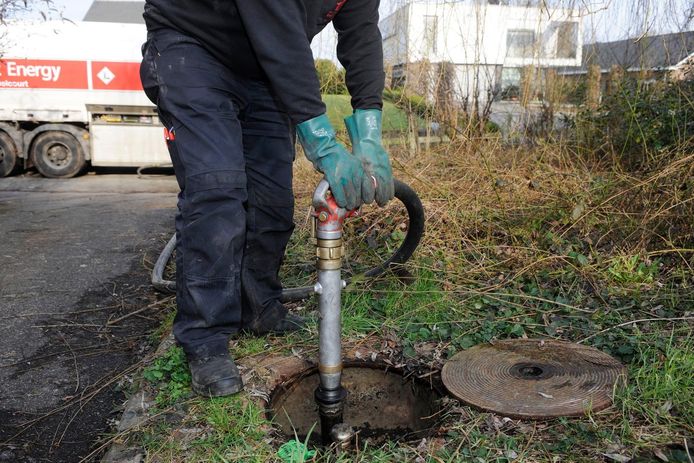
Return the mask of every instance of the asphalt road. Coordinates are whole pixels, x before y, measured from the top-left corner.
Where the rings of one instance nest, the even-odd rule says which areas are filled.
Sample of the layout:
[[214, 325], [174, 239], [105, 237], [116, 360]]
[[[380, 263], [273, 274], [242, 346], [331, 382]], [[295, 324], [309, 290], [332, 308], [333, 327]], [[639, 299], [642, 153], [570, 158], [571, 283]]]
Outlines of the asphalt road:
[[172, 176], [140, 179], [135, 175], [109, 174], [91, 174], [70, 180], [51, 180], [32, 176], [0, 178], [0, 413], [0, 461], [25, 461], [76, 462], [90, 452], [121, 406], [131, 369], [152, 344], [151, 331], [157, 327], [162, 315], [156, 307], [128, 316], [162, 298], [149, 287], [149, 270], [172, 230], [177, 186]]

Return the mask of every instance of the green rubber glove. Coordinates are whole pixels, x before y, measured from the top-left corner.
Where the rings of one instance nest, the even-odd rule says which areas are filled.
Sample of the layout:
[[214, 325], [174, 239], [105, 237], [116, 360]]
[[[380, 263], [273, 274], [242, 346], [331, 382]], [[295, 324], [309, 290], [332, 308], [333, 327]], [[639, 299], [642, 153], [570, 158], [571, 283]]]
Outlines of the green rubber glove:
[[[392, 169], [388, 155], [382, 145], [381, 135], [382, 129], [382, 111], [375, 109], [355, 110], [353, 115], [345, 118], [345, 124], [352, 143], [353, 153], [361, 161], [367, 176], [373, 176], [376, 182], [375, 199], [379, 206], [385, 206], [394, 196], [394, 189]], [[373, 202], [374, 197], [365, 197], [364, 202]]]
[[338, 205], [346, 209], [351, 210], [358, 208], [364, 202], [364, 198], [373, 197], [374, 186], [370, 177], [364, 173], [361, 161], [347, 151], [345, 147], [338, 143], [335, 136], [335, 132], [326, 114], [323, 114], [297, 125], [297, 135], [307, 157], [318, 171], [324, 174], [326, 180]]

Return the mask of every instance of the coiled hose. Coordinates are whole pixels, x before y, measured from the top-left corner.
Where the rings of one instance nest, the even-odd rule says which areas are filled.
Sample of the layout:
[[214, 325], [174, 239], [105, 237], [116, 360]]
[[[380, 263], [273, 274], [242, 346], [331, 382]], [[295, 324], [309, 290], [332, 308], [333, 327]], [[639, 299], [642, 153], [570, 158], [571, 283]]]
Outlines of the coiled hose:
[[[364, 277], [375, 277], [382, 274], [394, 266], [405, 263], [413, 254], [424, 233], [424, 211], [421, 201], [413, 189], [406, 184], [396, 179], [394, 180], [395, 196], [406, 208], [409, 220], [409, 227], [406, 235], [402, 243], [389, 259], [364, 273]], [[161, 292], [176, 293], [176, 282], [164, 279], [163, 275], [167, 264], [171, 257], [176, 246], [176, 238], [175, 233], [163, 249], [154, 266], [151, 279], [153, 287]], [[294, 288], [284, 288], [281, 297], [282, 302], [296, 301], [310, 297], [314, 292], [314, 286], [306, 286]]]

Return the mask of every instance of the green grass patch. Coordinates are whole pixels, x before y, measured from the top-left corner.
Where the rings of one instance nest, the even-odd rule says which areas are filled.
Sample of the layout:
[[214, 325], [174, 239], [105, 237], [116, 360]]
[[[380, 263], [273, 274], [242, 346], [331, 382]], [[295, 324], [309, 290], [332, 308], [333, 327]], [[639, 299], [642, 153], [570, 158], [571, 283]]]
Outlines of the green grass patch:
[[273, 450], [262, 441], [269, 429], [269, 424], [264, 416], [264, 410], [242, 396], [235, 396], [197, 401], [193, 411], [203, 418], [210, 429], [209, 433], [204, 437], [191, 442], [190, 446], [193, 452], [193, 461], [200, 461], [207, 460], [224, 462], [228, 461], [261, 462], [267, 461], [267, 456]]
[[616, 256], [607, 270], [608, 273], [616, 282], [625, 284], [632, 283], [638, 284], [641, 283], [651, 283], [658, 275], [658, 260], [651, 262], [645, 261], [640, 255], [633, 255], [631, 256]]
[[[346, 130], [344, 126], [344, 119], [352, 114], [351, 97], [348, 95], [322, 95], [322, 98], [327, 108], [327, 114], [333, 126], [339, 133], [346, 134]], [[408, 131], [408, 124], [407, 115], [393, 104], [389, 102], [384, 102], [383, 109], [383, 117], [382, 121], [384, 133], [396, 132], [401, 133]]]
[[652, 425], [677, 426], [694, 430], [694, 339], [691, 332], [686, 332], [680, 337], [676, 333], [683, 330], [673, 330], [669, 336], [652, 338], [651, 342], [639, 343], [637, 354], [631, 368], [628, 386], [625, 392], [621, 397], [624, 409], [631, 414], [638, 414]]

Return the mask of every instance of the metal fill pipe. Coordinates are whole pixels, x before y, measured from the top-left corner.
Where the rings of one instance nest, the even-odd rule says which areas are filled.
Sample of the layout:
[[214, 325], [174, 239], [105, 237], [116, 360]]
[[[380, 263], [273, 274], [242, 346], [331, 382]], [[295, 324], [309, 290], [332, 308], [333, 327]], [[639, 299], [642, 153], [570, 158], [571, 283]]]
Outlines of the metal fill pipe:
[[330, 193], [328, 184], [324, 179], [319, 184], [314, 194], [313, 201], [314, 211], [318, 282], [314, 289], [319, 295], [320, 324], [319, 329], [319, 373], [320, 383], [315, 392], [315, 399], [318, 404], [322, 439], [325, 444], [330, 444], [333, 427], [343, 422], [343, 405], [347, 392], [341, 385], [342, 365], [341, 342], [341, 293], [344, 283], [341, 278], [342, 257], [344, 253], [342, 241], [342, 225], [345, 218], [353, 214], [338, 206]]
[[320, 314], [319, 339], [319, 371], [321, 386], [325, 389], [332, 390], [339, 389], [341, 385], [342, 359], [341, 350], [341, 293], [342, 287], [341, 270], [322, 270], [318, 269], [318, 283], [320, 287], [319, 302]]

